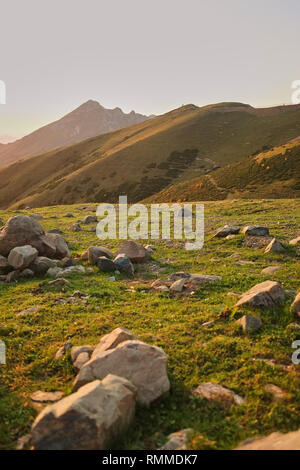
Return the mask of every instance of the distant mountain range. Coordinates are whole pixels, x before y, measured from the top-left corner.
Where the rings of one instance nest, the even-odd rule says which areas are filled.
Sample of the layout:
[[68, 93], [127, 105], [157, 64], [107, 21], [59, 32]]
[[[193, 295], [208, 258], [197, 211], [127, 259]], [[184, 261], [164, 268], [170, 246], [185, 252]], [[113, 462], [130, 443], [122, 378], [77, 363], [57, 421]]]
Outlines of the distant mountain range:
[[79, 142], [85, 139], [109, 132], [117, 130], [121, 128], [140, 123], [150, 118], [132, 111], [126, 115], [120, 108], [110, 109], [106, 109], [97, 102], [92, 100], [89, 100], [59, 120], [45, 126], [14, 142], [6, 145], [0, 145], [0, 167], [3, 167], [22, 159], [26, 159], [52, 150]]
[[[22, 208], [28, 206], [35, 207], [82, 202], [116, 202], [121, 194], [128, 195], [129, 202], [144, 200], [170, 187], [182, 184], [207, 175], [206, 182], [210, 181], [215, 189], [207, 184], [202, 192], [189, 192], [186, 197], [206, 199], [233, 197], [256, 197], [276, 179], [277, 183], [272, 190], [273, 197], [290, 197], [298, 192], [297, 180], [292, 173], [299, 173], [298, 146], [282, 160], [279, 153], [265, 171], [255, 163], [256, 156], [281, 146], [300, 135], [300, 105], [282, 106], [273, 108], [257, 109], [242, 103], [220, 103], [201, 107], [187, 105], [138, 124], [94, 137], [14, 164], [0, 170], [0, 208]], [[167, 194], [174, 199], [181, 199], [181, 191]], [[160, 193], [161, 197], [165, 198], [165, 193]]]

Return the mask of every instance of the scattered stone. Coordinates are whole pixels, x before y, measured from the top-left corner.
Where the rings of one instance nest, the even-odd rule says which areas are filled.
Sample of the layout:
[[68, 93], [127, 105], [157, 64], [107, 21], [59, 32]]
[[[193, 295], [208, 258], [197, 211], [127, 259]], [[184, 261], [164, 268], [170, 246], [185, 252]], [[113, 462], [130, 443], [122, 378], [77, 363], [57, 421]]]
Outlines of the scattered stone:
[[294, 300], [291, 306], [291, 312], [294, 313], [299, 314], [300, 312], [300, 291], [299, 291]]
[[237, 237], [236, 236], [236, 235], [231, 234], [229, 235], [228, 235], [224, 238], [227, 240], [231, 240]]
[[78, 232], [83, 230], [79, 223], [78, 222], [74, 224], [69, 227], [69, 231]]
[[136, 389], [127, 379], [108, 374], [103, 381], [96, 380], [86, 385], [76, 392], [56, 403], [47, 407], [39, 414], [32, 427], [32, 441], [36, 450], [103, 450], [110, 447], [112, 441], [130, 425], [135, 413], [135, 401]]
[[276, 432], [269, 435], [269, 436], [256, 439], [249, 439], [240, 444], [235, 450], [300, 450], [300, 430], [284, 434]]
[[74, 217], [72, 213], [71, 212], [67, 212], [64, 217], [71, 218], [73, 218]]
[[155, 250], [156, 249], [154, 245], [145, 245], [144, 247], [150, 254], [151, 255]]
[[300, 236], [298, 236], [298, 237], [289, 241], [289, 244], [293, 246], [300, 245]]
[[109, 259], [113, 258], [113, 253], [108, 249], [104, 247], [98, 246], [92, 246], [88, 248], [87, 253], [87, 258], [90, 264], [93, 265], [97, 265], [97, 260], [101, 257], [105, 257]]
[[288, 324], [286, 328], [286, 330], [299, 331], [300, 329], [300, 324], [299, 324], [295, 322]]
[[281, 401], [287, 398], [288, 394], [289, 393], [278, 386], [274, 384], [270, 383], [268, 383], [267, 385], [266, 383], [265, 389], [268, 393], [272, 394], [275, 401]]
[[248, 225], [250, 226], [246, 226], [242, 229], [242, 233], [245, 235], [262, 237], [267, 236], [269, 236], [269, 229], [265, 227], [257, 225]]
[[271, 308], [281, 304], [285, 298], [285, 294], [279, 283], [269, 280], [258, 284], [252, 287], [252, 288], [242, 295], [240, 299], [235, 306], [237, 307], [244, 306], [263, 308]]
[[62, 278], [58, 278], [54, 280], [48, 282], [48, 285], [53, 286], [59, 286], [64, 287], [68, 285], [69, 285], [69, 283], [66, 279]]
[[279, 266], [271, 266], [264, 268], [261, 272], [261, 274], [267, 275], [271, 275], [278, 271], [281, 267]]
[[80, 273], [85, 274], [85, 267], [81, 265], [77, 265], [75, 266], [71, 266], [64, 269], [55, 276], [62, 276], [60, 275], [67, 277], [75, 273]]
[[[157, 287], [155, 287], [155, 290], [162, 292], [169, 292], [169, 288], [167, 286], [163, 285]], [[180, 281], [175, 281], [178, 282]]]
[[173, 433], [168, 436], [168, 440], [167, 441], [159, 450], [188, 450], [187, 444], [188, 444], [189, 437], [193, 431], [193, 429], [189, 428], [188, 429], [184, 429]]
[[47, 239], [55, 248], [55, 252], [54, 256], [60, 259], [71, 256], [68, 247], [67, 243], [63, 236], [59, 234], [55, 233], [49, 233], [49, 231], [46, 235]]
[[147, 262], [150, 258], [150, 254], [149, 253], [143, 246], [136, 242], [131, 240], [125, 240], [121, 245], [116, 253], [116, 256], [120, 254], [124, 254], [130, 259], [132, 263], [143, 263]]
[[237, 264], [242, 265], [250, 265], [248, 264], [253, 265], [255, 264], [253, 261], [247, 260], [239, 260], [238, 259]]
[[176, 281], [170, 286], [170, 291], [173, 292], [182, 292], [184, 285], [187, 281], [186, 279], [180, 279]]
[[206, 328], [210, 328], [214, 326], [215, 322], [213, 321], [209, 321], [204, 323], [203, 322], [202, 327]]
[[233, 404], [238, 405], [242, 405], [245, 403], [245, 399], [244, 399], [229, 389], [222, 386], [218, 384], [208, 382], [198, 386], [198, 387], [192, 391], [193, 396], [204, 398], [210, 401], [220, 401], [226, 405], [229, 406]]
[[199, 284], [203, 284], [210, 283], [218, 282], [222, 280], [222, 277], [217, 275], [213, 275], [195, 274], [190, 274], [189, 281], [192, 282]]
[[74, 363], [79, 355], [83, 353], [87, 353], [90, 356], [92, 353], [94, 349], [94, 348], [89, 345], [85, 345], [81, 346], [74, 346], [72, 347], [70, 352], [72, 361]]
[[241, 296], [237, 293], [233, 292], [229, 292], [228, 291], [227, 296], [235, 297], [239, 297]]
[[271, 242], [269, 244], [265, 249], [265, 253], [271, 252], [278, 253], [285, 253], [286, 251], [286, 250], [280, 242], [275, 238], [273, 238]]
[[134, 274], [134, 267], [130, 259], [124, 254], [118, 254], [113, 261], [119, 271], [127, 274], [131, 276], [135, 275]]
[[100, 271], [105, 272], [113, 272], [117, 269], [115, 263], [110, 259], [104, 256], [97, 258], [97, 265]]
[[74, 266], [74, 262], [73, 258], [66, 257], [61, 260], [61, 264], [62, 268], [67, 268], [73, 266]]
[[84, 217], [81, 222], [84, 224], [98, 223], [97, 222], [97, 218], [96, 216], [88, 215]]
[[56, 262], [53, 260], [49, 258], [41, 256], [38, 256], [33, 262], [30, 266], [30, 270], [31, 268], [35, 274], [39, 275], [43, 275], [47, 273], [48, 269], [57, 267], [56, 266]]
[[174, 281], [185, 278], [186, 279], [188, 280], [190, 277], [190, 273], [182, 272], [178, 272], [171, 274], [171, 275], [168, 279], [168, 281]]
[[43, 218], [43, 216], [39, 214], [30, 214], [29, 217], [34, 218], [36, 220], [42, 220]]
[[27, 268], [25, 269], [20, 272], [20, 277], [23, 278], [29, 278], [34, 276], [34, 272], [31, 269]]
[[49, 229], [48, 233], [61, 234], [63, 234], [62, 230], [58, 228], [55, 228], [50, 230]]
[[242, 327], [244, 332], [247, 333], [253, 332], [259, 330], [262, 324], [262, 322], [260, 318], [248, 315], [244, 315], [242, 318], [238, 319], [236, 323], [240, 324]]
[[26, 245], [14, 248], [10, 251], [8, 258], [8, 261], [9, 265], [16, 269], [22, 270], [28, 267], [35, 259], [38, 255], [38, 253], [37, 249], [29, 245]]
[[72, 343], [70, 342], [68, 342], [63, 345], [63, 346], [59, 348], [55, 355], [55, 359], [58, 360], [62, 359], [65, 355], [68, 349], [70, 349], [72, 347]]
[[218, 230], [214, 236], [215, 237], [220, 238], [224, 238], [228, 236], [229, 235], [235, 235], [239, 233], [240, 229], [240, 226], [226, 225], [225, 226]]
[[58, 267], [59, 266], [54, 266], [56, 267], [52, 267], [47, 270], [46, 275], [52, 277], [56, 277], [54, 276], [61, 275], [63, 273], [63, 269]]
[[6, 282], [13, 282], [18, 281], [18, 280], [21, 276], [21, 272], [17, 270], [14, 270], [7, 274], [6, 278]]
[[29, 314], [36, 313], [41, 310], [42, 306], [35, 306], [27, 309], [23, 310], [17, 314], [15, 315], [18, 317], [20, 317], [25, 316]]
[[40, 390], [33, 393], [32, 393], [30, 397], [32, 401], [41, 403], [50, 402], [55, 402], [61, 400], [64, 395], [64, 393], [59, 391], [53, 392], [48, 392], [40, 391]]
[[155, 346], [148, 345], [138, 340], [129, 340], [117, 345], [115, 348], [104, 351], [100, 351], [96, 348], [89, 362], [82, 367], [74, 383], [74, 391], [83, 385], [96, 379], [101, 379], [108, 374], [114, 374], [126, 378], [136, 386], [137, 390], [137, 398], [139, 402], [148, 405], [153, 401], [165, 393], [169, 391], [170, 385], [166, 370], [167, 362], [167, 358], [163, 350]]

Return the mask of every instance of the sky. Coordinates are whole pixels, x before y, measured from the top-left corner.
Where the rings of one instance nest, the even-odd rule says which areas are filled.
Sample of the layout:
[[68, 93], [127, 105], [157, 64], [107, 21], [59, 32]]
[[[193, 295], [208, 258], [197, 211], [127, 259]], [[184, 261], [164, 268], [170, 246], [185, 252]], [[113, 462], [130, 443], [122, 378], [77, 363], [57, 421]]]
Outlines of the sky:
[[145, 114], [161, 114], [184, 104], [193, 103], [199, 106], [222, 101], [239, 101], [260, 107], [291, 102], [291, 83], [300, 78], [300, 30], [299, 26], [300, 8], [299, 0], [71, 0], [0, 0], [0, 79], [6, 84], [6, 104], [0, 104], [0, 135], [23, 135], [59, 118], [89, 99], [97, 100], [107, 108], [121, 107], [125, 112], [135, 111]]

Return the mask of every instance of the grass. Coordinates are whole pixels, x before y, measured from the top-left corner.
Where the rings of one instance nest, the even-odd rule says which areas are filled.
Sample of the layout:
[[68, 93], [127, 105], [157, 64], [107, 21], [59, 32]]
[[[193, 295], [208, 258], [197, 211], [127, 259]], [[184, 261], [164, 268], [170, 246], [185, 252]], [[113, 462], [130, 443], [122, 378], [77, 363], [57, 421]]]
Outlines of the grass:
[[[205, 203], [206, 221], [206, 242], [200, 252], [187, 252], [179, 242], [170, 245], [162, 241], [154, 242], [156, 249], [151, 264], [138, 266], [134, 282], [119, 275], [116, 282], [105, 281], [108, 275], [97, 271], [69, 278], [70, 284], [64, 293], [57, 287], [44, 286], [36, 290], [43, 279], [32, 279], [13, 284], [0, 284], [0, 338], [7, 344], [7, 365], [0, 368], [0, 449], [14, 448], [18, 438], [28, 432], [37, 413], [30, 400], [30, 394], [37, 390], [59, 390], [70, 394], [75, 374], [69, 355], [59, 362], [54, 359], [56, 350], [69, 339], [74, 345], [97, 344], [100, 337], [119, 326], [129, 328], [144, 341], [162, 347], [168, 356], [168, 370], [171, 383], [171, 393], [154, 403], [148, 409], [138, 407], [135, 421], [128, 432], [114, 446], [120, 449], [152, 449], [162, 445], [169, 433], [188, 427], [195, 429], [192, 444], [196, 448], [230, 449], [246, 438], [278, 431], [286, 432], [300, 427], [300, 368], [291, 362], [292, 341], [300, 337], [286, 325], [298, 320], [290, 313], [291, 298], [287, 298], [285, 305], [273, 312], [255, 312], [262, 317], [263, 326], [256, 334], [244, 335], [234, 321], [247, 311], [235, 311], [236, 298], [226, 295], [230, 292], [242, 293], [255, 284], [269, 278], [261, 274], [263, 267], [278, 263], [282, 267], [270, 278], [280, 282], [285, 289], [299, 289], [299, 252], [291, 247], [285, 255], [263, 254], [262, 250], [246, 247], [242, 235], [232, 240], [212, 239], [213, 231], [227, 223], [239, 224], [260, 223], [269, 227], [271, 233], [279, 237], [284, 243], [298, 235], [300, 212], [300, 200], [250, 200], [212, 202]], [[83, 209], [83, 205], [47, 207], [34, 211], [43, 215], [42, 225], [46, 229], [61, 227], [70, 245], [72, 254], [76, 256], [99, 241], [93, 232], [86, 231], [74, 233], [67, 229], [74, 221], [90, 213]], [[164, 277], [179, 270], [184, 271], [222, 275], [221, 283], [199, 287], [193, 296], [172, 295], [150, 291], [150, 284], [153, 279]], [[246, 406], [227, 408], [190, 396], [191, 389], [206, 381], [221, 383], [247, 399]], [[273, 383], [288, 391], [287, 399], [277, 403], [263, 388], [268, 383]], [[15, 316], [18, 312], [36, 305], [42, 306], [38, 312], [21, 317]], [[87, 300], [69, 297], [77, 289], [89, 296]], [[237, 252], [241, 258], [255, 263], [239, 265], [237, 259], [228, 257]], [[215, 319], [215, 325], [209, 329], [202, 328], [201, 323]], [[0, 216], [4, 221], [17, 212], [1, 211]], [[114, 250], [120, 242], [110, 241], [104, 244]], [[63, 217], [69, 211], [74, 214], [74, 219]]]

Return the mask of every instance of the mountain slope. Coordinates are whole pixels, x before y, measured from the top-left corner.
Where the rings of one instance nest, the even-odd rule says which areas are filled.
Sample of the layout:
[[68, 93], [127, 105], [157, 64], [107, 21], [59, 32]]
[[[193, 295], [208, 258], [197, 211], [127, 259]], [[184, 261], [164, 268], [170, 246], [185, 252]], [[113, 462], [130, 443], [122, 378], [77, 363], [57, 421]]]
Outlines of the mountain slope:
[[213, 200], [240, 198], [300, 198], [300, 138], [285, 144], [257, 154], [234, 164], [230, 164], [207, 175], [187, 181], [175, 184], [147, 199], [146, 202], [163, 202]]
[[82, 202], [115, 202], [121, 194], [127, 194], [130, 202], [141, 200], [158, 192], [171, 184], [210, 172], [218, 167], [243, 159], [263, 148], [282, 144], [300, 135], [300, 105], [266, 109], [255, 109], [250, 106], [237, 103], [223, 103], [199, 108], [193, 105], [188, 105], [136, 125], [90, 139], [71, 146], [17, 163], [0, 171], [0, 207], [8, 207], [41, 206]]
[[6, 166], [19, 160], [41, 154], [58, 148], [76, 143], [88, 138], [92, 137], [145, 121], [149, 117], [133, 112], [127, 114], [123, 113], [119, 107], [111, 110], [103, 107], [97, 102], [90, 100], [57, 121], [53, 122], [14, 142], [0, 147], [0, 167]]

